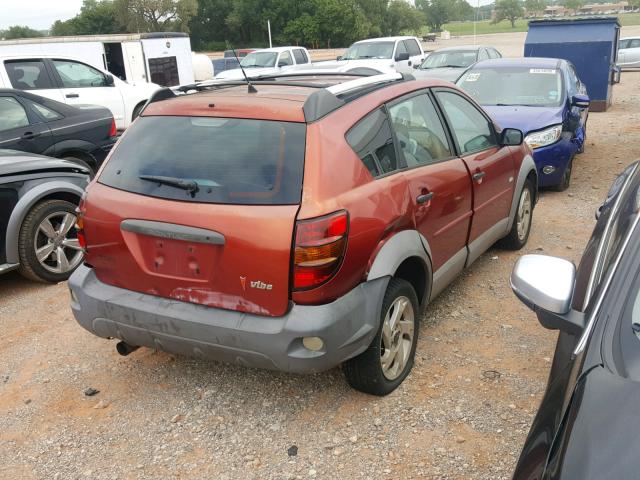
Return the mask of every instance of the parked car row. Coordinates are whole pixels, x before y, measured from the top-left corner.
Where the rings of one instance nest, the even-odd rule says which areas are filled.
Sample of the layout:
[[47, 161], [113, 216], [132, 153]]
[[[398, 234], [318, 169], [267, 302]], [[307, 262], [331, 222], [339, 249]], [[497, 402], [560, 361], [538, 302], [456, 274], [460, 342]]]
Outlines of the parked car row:
[[[539, 187], [568, 188], [575, 155], [584, 151], [590, 98], [570, 61], [538, 58], [505, 59], [491, 46], [455, 47], [426, 55], [414, 36], [357, 41], [338, 61], [312, 65], [305, 48], [287, 47], [247, 52], [238, 69], [225, 72], [215, 81], [156, 91], [131, 117], [140, 117], [126, 130], [101, 170], [101, 162], [116, 140], [117, 121], [106, 108], [69, 105], [19, 90], [0, 89], [0, 146], [28, 152], [0, 151], [0, 273], [16, 269], [30, 279], [55, 283], [69, 278], [72, 312], [81, 326], [98, 337], [118, 340], [117, 351], [125, 356], [142, 346], [256, 367], [301, 373], [319, 372], [339, 365], [353, 389], [384, 396], [399, 387], [413, 367], [421, 317], [430, 302], [459, 274], [494, 244], [517, 251], [528, 243]], [[583, 462], [580, 452], [592, 449], [585, 433], [597, 426], [592, 413], [606, 396], [622, 406], [634, 398], [635, 349], [628, 345], [638, 334], [635, 279], [640, 166], [634, 163], [617, 179], [599, 211], [599, 218], [579, 269], [564, 260], [527, 255], [517, 262], [510, 280], [515, 294], [536, 313], [543, 327], [561, 330], [547, 391], [513, 478], [596, 478], [633, 476], [627, 466], [604, 461]], [[2, 60], [12, 87], [41, 92], [42, 72], [52, 75], [60, 60], [41, 56], [29, 63]], [[632, 437], [632, 426], [604, 431], [623, 442]], [[102, 87], [114, 80], [102, 72]], [[37, 152], [70, 160], [40, 157]]]

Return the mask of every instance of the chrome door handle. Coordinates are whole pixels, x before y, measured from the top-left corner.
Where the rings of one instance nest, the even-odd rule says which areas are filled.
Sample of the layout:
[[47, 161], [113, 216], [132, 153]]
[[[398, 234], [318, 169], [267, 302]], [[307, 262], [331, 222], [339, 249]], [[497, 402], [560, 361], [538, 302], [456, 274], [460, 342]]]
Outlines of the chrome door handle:
[[419, 195], [416, 199], [417, 204], [423, 204], [428, 202], [433, 198], [434, 194], [433, 192], [429, 192], [429, 193]]
[[485, 177], [486, 173], [487, 172], [481, 171], [476, 173], [472, 176], [472, 177], [474, 181], [479, 182], [481, 182], [484, 177]]

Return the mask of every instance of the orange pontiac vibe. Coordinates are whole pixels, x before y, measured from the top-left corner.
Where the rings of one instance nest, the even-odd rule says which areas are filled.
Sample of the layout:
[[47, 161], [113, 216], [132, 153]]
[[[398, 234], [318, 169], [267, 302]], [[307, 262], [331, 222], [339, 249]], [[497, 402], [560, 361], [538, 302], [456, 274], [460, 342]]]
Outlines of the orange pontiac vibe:
[[382, 396], [394, 390], [409, 373], [413, 365], [420, 319], [429, 302], [461, 272], [497, 241], [506, 248], [520, 249], [528, 240], [537, 193], [537, 177], [532, 155], [519, 130], [499, 127], [471, 98], [451, 84], [399, 74], [360, 76], [336, 73], [287, 75], [254, 79], [252, 88], [241, 82], [214, 82], [158, 92], [120, 140], [88, 189], [79, 209], [78, 237], [86, 249], [85, 263], [70, 278], [71, 305], [78, 323], [99, 337], [120, 339], [116, 349], [125, 356], [140, 346], [245, 365], [301, 373], [322, 371], [342, 364], [348, 383], [358, 390]]

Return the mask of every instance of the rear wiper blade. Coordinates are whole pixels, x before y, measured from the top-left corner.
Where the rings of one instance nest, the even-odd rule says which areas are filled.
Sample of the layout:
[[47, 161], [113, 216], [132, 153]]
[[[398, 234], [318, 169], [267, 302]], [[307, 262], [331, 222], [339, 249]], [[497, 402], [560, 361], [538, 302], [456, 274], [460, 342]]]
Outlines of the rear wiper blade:
[[187, 180], [179, 178], [173, 177], [162, 176], [146, 175], [141, 175], [138, 177], [142, 180], [148, 181], [164, 185], [172, 186], [186, 191], [190, 194], [192, 198], [196, 196], [195, 195], [199, 190], [199, 186], [197, 182], [193, 180]]

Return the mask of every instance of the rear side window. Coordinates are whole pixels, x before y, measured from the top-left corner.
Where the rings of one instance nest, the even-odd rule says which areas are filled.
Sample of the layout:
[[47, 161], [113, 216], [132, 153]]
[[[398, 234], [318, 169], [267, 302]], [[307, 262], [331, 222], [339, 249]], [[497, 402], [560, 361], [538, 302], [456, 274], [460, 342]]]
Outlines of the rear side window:
[[57, 120], [63, 118], [61, 114], [45, 106], [27, 99], [22, 100], [27, 103], [30, 107], [37, 111], [45, 120], [50, 121]]
[[294, 49], [293, 52], [295, 60], [297, 64], [305, 64], [309, 61], [307, 56], [304, 50], [300, 49]]
[[5, 131], [27, 126], [30, 124], [25, 110], [18, 101], [11, 97], [0, 97], [0, 131]]
[[9, 61], [5, 62], [5, 68], [9, 77], [12, 87], [21, 90], [32, 90], [56, 88], [53, 83], [42, 60], [19, 60], [17, 61]]
[[410, 39], [404, 41], [407, 51], [408, 51], [410, 56], [418, 56], [422, 54], [418, 45], [415, 39]]
[[356, 153], [361, 159], [368, 170], [374, 177], [390, 173], [399, 169], [396, 153], [388, 117], [382, 109], [378, 109], [365, 117], [361, 120], [347, 133], [346, 137], [347, 141]]
[[[306, 125], [301, 123], [227, 118], [158, 116], [139, 118], [127, 131], [105, 167], [98, 182], [118, 189], [149, 196], [189, 202], [205, 203], [261, 205], [298, 204], [301, 198], [305, 145]], [[198, 186], [195, 192], [167, 184], [167, 181]]]

